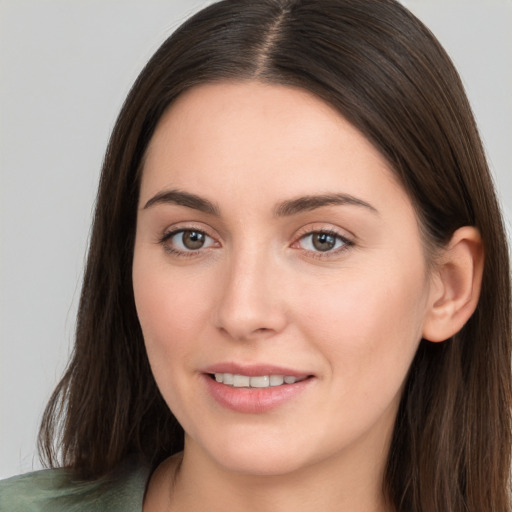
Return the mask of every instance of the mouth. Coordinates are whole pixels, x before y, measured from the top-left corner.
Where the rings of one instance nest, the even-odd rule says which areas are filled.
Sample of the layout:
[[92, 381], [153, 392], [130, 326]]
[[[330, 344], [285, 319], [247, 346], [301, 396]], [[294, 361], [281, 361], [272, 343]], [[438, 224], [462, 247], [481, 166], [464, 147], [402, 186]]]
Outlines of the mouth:
[[295, 384], [312, 377], [313, 376], [306, 376], [298, 377], [290, 375], [279, 375], [275, 374], [263, 375], [254, 375], [252, 376], [240, 374], [226, 373], [212, 373], [208, 375], [218, 383], [235, 388], [256, 388], [260, 389], [283, 386]]
[[203, 382], [207, 391], [217, 404], [234, 412], [243, 413], [259, 414], [269, 412], [288, 403], [294, 403], [304, 393], [309, 389], [314, 389], [314, 384], [317, 379], [316, 375], [295, 368], [263, 363], [241, 364], [234, 362], [223, 362], [202, 369]]
[[290, 375], [279, 373], [257, 374], [261, 372], [251, 371], [252, 375], [241, 373], [230, 373], [217, 371], [212, 373], [208, 372], [203, 374], [204, 381], [211, 397], [222, 407], [238, 413], [260, 414], [269, 412], [287, 403], [291, 403], [313, 386], [316, 379], [313, 375]]

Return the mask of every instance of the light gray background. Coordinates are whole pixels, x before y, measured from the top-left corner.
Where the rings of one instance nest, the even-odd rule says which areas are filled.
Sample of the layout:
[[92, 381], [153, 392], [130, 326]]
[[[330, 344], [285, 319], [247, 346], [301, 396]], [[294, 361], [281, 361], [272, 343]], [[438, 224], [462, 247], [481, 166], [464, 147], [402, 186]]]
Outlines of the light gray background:
[[[126, 94], [142, 66], [167, 35], [193, 11], [209, 2], [193, 0], [0, 0], [0, 478], [39, 468], [35, 447], [36, 432], [45, 403], [63, 370], [69, 354], [86, 245], [98, 174], [109, 133]], [[510, 228], [512, 216], [512, 0], [404, 0], [405, 4], [430, 27], [450, 53], [461, 73], [478, 120]]]

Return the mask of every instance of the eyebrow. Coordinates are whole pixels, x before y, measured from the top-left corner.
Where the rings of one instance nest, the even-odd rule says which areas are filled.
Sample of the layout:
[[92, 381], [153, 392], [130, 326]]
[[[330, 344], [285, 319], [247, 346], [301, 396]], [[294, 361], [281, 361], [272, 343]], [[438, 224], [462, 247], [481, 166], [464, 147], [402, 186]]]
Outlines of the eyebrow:
[[143, 208], [146, 209], [158, 204], [175, 204], [191, 208], [208, 214], [212, 214], [218, 216], [220, 215], [220, 209], [210, 201], [197, 195], [177, 190], [170, 190], [168, 191], [163, 191], [157, 194], [147, 201]]
[[351, 195], [338, 193], [328, 194], [305, 196], [283, 202], [276, 206], [274, 210], [274, 214], [279, 217], [295, 215], [295, 214], [320, 208], [325, 206], [336, 205], [351, 205], [365, 208], [373, 213], [378, 214], [378, 210], [368, 203]]
[[[285, 217], [327, 206], [336, 205], [351, 205], [365, 208], [374, 213], [378, 214], [378, 211], [370, 204], [360, 199], [350, 195], [341, 193], [335, 193], [333, 194], [309, 195], [285, 201], [277, 205], [274, 209], [274, 215], [277, 217]], [[147, 201], [143, 208], [146, 209], [159, 204], [174, 204], [194, 209], [209, 214], [220, 216], [220, 211], [219, 207], [207, 199], [194, 194], [178, 190], [170, 190], [160, 192]]]

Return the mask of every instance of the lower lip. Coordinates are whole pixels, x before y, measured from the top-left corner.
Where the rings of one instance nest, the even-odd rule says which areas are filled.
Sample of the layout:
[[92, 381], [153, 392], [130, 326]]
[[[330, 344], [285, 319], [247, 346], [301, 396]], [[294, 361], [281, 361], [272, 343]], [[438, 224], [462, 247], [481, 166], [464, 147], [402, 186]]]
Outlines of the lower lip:
[[314, 379], [310, 377], [297, 383], [263, 388], [239, 388], [219, 383], [208, 374], [204, 374], [204, 378], [208, 391], [219, 404], [224, 407], [231, 410], [242, 413], [257, 414], [264, 413], [273, 410], [295, 398], [307, 388]]

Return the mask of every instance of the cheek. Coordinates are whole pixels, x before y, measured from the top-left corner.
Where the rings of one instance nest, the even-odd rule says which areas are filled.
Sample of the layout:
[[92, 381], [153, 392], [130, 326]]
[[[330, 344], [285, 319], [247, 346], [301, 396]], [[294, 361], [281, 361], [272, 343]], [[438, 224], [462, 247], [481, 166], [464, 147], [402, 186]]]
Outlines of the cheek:
[[148, 261], [149, 258], [134, 258], [133, 283], [136, 307], [151, 368], [158, 386], [170, 408], [180, 410], [174, 392], [185, 375], [191, 371], [194, 354], [197, 350], [197, 342], [202, 338], [209, 314], [207, 297], [209, 288], [200, 276], [183, 277], [181, 272], [172, 272], [169, 266], [162, 262]]
[[182, 389], [182, 383], [192, 374], [194, 356], [198, 349], [198, 341], [205, 336], [202, 332], [205, 328], [209, 314], [207, 304], [208, 287], [203, 279], [191, 277], [184, 279], [179, 272], [172, 272], [168, 264], [135, 257], [133, 269], [133, 284], [136, 307], [149, 361], [156, 383], [169, 408], [180, 418], [186, 418], [187, 404], [196, 398], [189, 396], [187, 389]]
[[[318, 288], [316, 293], [308, 294], [308, 302], [299, 307], [305, 312], [302, 323], [303, 329], [308, 331], [308, 337], [316, 339], [319, 348], [330, 362], [334, 378], [351, 383], [367, 391], [383, 385], [389, 386], [389, 390], [400, 386], [407, 372], [420, 340], [426, 304], [426, 288], [421, 269], [402, 271], [390, 269], [389, 273], [375, 272], [369, 269], [363, 274], [345, 275], [343, 280]], [[348, 389], [344, 384], [343, 389]]]
[[194, 330], [200, 329], [207, 314], [207, 302], [208, 288], [200, 275], [183, 277], [181, 272], [172, 272], [168, 265], [163, 264], [145, 265], [143, 260], [134, 260], [133, 281], [135, 301], [139, 320], [147, 343], [170, 344], [174, 345], [178, 341], [182, 340], [187, 341], [193, 334]]

